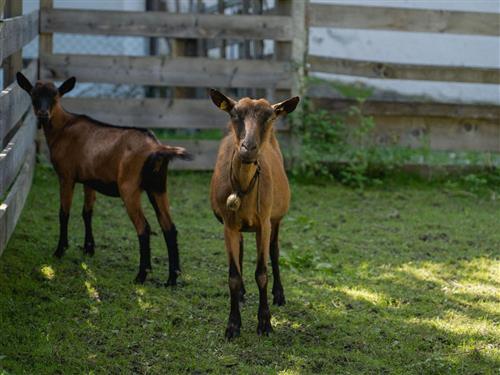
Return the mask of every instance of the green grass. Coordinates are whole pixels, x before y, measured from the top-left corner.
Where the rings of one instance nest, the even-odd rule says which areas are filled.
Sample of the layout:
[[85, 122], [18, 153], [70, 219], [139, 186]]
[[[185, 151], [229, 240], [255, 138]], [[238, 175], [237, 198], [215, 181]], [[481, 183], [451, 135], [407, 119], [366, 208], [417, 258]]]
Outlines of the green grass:
[[[360, 193], [334, 183], [292, 183], [292, 206], [281, 231], [282, 270], [287, 306], [270, 308], [275, 331], [269, 338], [256, 336], [258, 292], [254, 281], [255, 247], [253, 236], [247, 234], [244, 270], [248, 299], [242, 310], [242, 336], [229, 344], [223, 337], [229, 309], [226, 258], [223, 245], [222, 227], [214, 218], [208, 203], [208, 173], [171, 173], [169, 183], [172, 210], [179, 232], [183, 273], [180, 286], [174, 289], [162, 287], [167, 277], [166, 249], [160, 234], [152, 237], [154, 272], [143, 287], [132, 284], [138, 265], [138, 242], [120, 200], [99, 196], [95, 206], [94, 227], [97, 246], [94, 258], [82, 256], [83, 226], [81, 218], [82, 188], [77, 188], [70, 226], [70, 247], [62, 261], [51, 258], [57, 241], [58, 192], [55, 174], [47, 167], [39, 165], [28, 201], [16, 230], [0, 262], [0, 370], [8, 374], [101, 373], [136, 373], [155, 374], [180, 373], [307, 374], [311, 373], [338, 374], [498, 374], [500, 370], [500, 204], [497, 193], [480, 194], [465, 193], [456, 186], [390, 181]], [[160, 232], [152, 210], [147, 204], [147, 215], [154, 231]]]

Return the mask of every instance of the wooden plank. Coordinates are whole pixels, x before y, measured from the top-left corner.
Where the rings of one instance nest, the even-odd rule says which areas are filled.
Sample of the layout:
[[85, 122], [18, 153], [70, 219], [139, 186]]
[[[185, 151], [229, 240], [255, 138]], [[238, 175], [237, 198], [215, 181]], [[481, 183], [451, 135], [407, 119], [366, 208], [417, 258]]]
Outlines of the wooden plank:
[[[276, 41], [275, 44], [275, 52], [273, 56], [273, 60], [283, 62], [291, 60], [292, 56], [292, 41]], [[284, 16], [291, 16], [292, 12], [292, 5], [291, 1], [287, 0], [276, 0], [275, 7], [273, 10], [275, 13]], [[290, 96], [290, 90], [285, 89], [283, 90], [277, 90], [269, 91], [267, 96], [271, 102], [277, 102], [285, 99]]]
[[[490, 105], [454, 103], [438, 103], [411, 101], [395, 101], [385, 100], [369, 99], [362, 104], [361, 108], [363, 115], [408, 116], [440, 117], [460, 119], [464, 118], [471, 119], [482, 119], [500, 123], [500, 106]], [[357, 104], [356, 100], [341, 98], [334, 99], [330, 98], [311, 98], [316, 108], [326, 109], [333, 112], [345, 112], [352, 106]]]
[[38, 11], [36, 10], [27, 15], [0, 20], [0, 61], [2, 61], [14, 53], [20, 50], [24, 46], [34, 39], [38, 34], [39, 22]]
[[[19, 87], [17, 83], [13, 83], [0, 92], [0, 148], [4, 145], [6, 136], [19, 121], [26, 112], [31, 107], [31, 100], [29, 95], [24, 90]], [[23, 72], [28, 79], [32, 82], [36, 79], [37, 71], [37, 62], [33, 60]]]
[[289, 88], [291, 84], [291, 64], [287, 62], [282, 62], [258, 60], [225, 60], [205, 58], [154, 56], [143, 57], [56, 54], [43, 56], [42, 78], [49, 79], [65, 79], [70, 76], [75, 76], [82, 82], [118, 83], [160, 86], [209, 87], [222, 87], [231, 88], [244, 87], [267, 88]]
[[[13, 53], [2, 62], [3, 74], [3, 87], [7, 86], [15, 80], [15, 73], [22, 69], [23, 62], [22, 61], [22, 47], [19, 50]], [[23, 6], [22, 1], [9, 1], [5, 6], [3, 18], [10, 18], [20, 16], [22, 15], [22, 8]]]
[[124, 126], [131, 126], [147, 128], [183, 128], [216, 129], [225, 128], [228, 121], [227, 114], [219, 110], [208, 100], [152, 98], [145, 99], [105, 98], [68, 98], [63, 99], [63, 107], [73, 113], [83, 113], [104, 122]]
[[0, 153], [0, 197], [4, 196], [7, 190], [14, 180], [21, 167], [28, 152], [32, 147], [34, 143], [36, 132], [36, 119], [33, 113], [31, 111], [24, 121], [24, 123], [4, 149]]
[[310, 72], [317, 72], [366, 77], [370, 78], [439, 81], [500, 84], [500, 69], [496, 68], [469, 67], [457, 66], [401, 64], [397, 63], [376, 62], [309, 55], [308, 60]]
[[[68, 98], [62, 100], [64, 108], [70, 112], [86, 114], [100, 121], [122, 126], [131, 126], [145, 128], [178, 129], [226, 129], [230, 117], [224, 112], [216, 108], [210, 100], [200, 99], [179, 99], [151, 98], [143, 99], [121, 98]], [[277, 128], [281, 130], [287, 130], [281, 122]]]
[[169, 141], [167, 140], [162, 142], [172, 146], [178, 146], [186, 148], [194, 158], [192, 161], [176, 160], [169, 166], [170, 169], [177, 170], [213, 170], [215, 163], [220, 140], [173, 140]]
[[306, 56], [308, 52], [308, 29], [306, 13], [308, 1], [302, 0], [292, 0], [292, 5], [291, 14], [294, 26], [294, 35], [291, 48], [291, 58], [293, 62], [294, 70], [294, 74], [292, 83], [291, 94], [293, 96], [302, 96], [304, 92], [304, 81], [306, 60]]
[[389, 30], [415, 32], [460, 34], [481, 35], [500, 36], [500, 16], [496, 13], [452, 11], [446, 10], [414, 9], [353, 5], [327, 4], [309, 4], [309, 27], [326, 27], [356, 29]]
[[438, 117], [425, 117], [407, 116], [403, 117], [391, 116], [374, 116], [375, 125], [374, 136], [377, 144], [384, 146], [397, 144], [401, 146], [415, 148], [428, 147], [432, 150], [447, 151], [469, 151], [492, 152], [500, 152], [500, 127], [497, 122], [488, 120], [461, 119]]
[[5, 200], [0, 205], [0, 255], [2, 254], [14, 230], [25, 203], [31, 187], [34, 169], [35, 167], [35, 148], [34, 145], [27, 155], [22, 169]]
[[291, 17], [277, 16], [234, 15], [229, 16], [214, 14], [173, 13], [156, 11], [145, 12], [127, 11], [56, 9], [42, 10], [41, 19], [41, 32], [48, 33], [61, 32], [70, 33], [162, 37], [179, 38], [214, 39], [231, 39], [235, 40], [250, 39], [292, 40], [293, 26]]
[[[41, 67], [44, 64], [43, 57], [49, 55], [53, 54], [53, 34], [42, 30], [41, 29], [39, 38], [39, 64], [38, 73], [40, 78]], [[40, 0], [40, 12], [41, 16], [46, 12], [51, 10], [53, 7], [53, 0]], [[39, 27], [41, 28], [41, 22]]]

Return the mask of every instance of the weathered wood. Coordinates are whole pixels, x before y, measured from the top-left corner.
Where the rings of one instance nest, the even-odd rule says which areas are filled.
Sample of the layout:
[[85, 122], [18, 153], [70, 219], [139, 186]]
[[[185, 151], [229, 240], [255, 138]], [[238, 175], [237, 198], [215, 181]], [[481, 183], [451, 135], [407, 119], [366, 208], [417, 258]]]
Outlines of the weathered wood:
[[[43, 30], [40, 30], [39, 41], [39, 60], [38, 75], [40, 79], [41, 72], [41, 68], [44, 64], [43, 57], [52, 54], [53, 50], [53, 34], [48, 32], [44, 32]], [[41, 16], [46, 12], [50, 11], [53, 7], [53, 0], [40, 0], [40, 14]], [[40, 21], [40, 29], [42, 28]]]
[[[15, 126], [30, 107], [31, 105], [31, 100], [28, 94], [19, 87], [17, 83], [13, 83], [0, 92], [0, 148], [4, 145], [6, 136], [11, 130]], [[33, 60], [23, 72], [28, 79], [32, 82], [36, 79], [37, 71], [37, 62]]]
[[287, 88], [291, 87], [290, 63], [286, 62], [241, 60], [224, 60], [205, 58], [199, 58], [156, 56], [141, 57], [56, 54], [43, 56], [42, 77], [48, 79], [64, 79], [70, 76], [76, 76], [80, 82], [120, 83], [159, 86], [212, 87], [220, 87], [235, 88], [239, 87], [274, 88]]
[[292, 0], [292, 5], [291, 14], [294, 27], [294, 31], [291, 49], [291, 57], [294, 69], [294, 76], [292, 82], [291, 94], [294, 95], [302, 96], [304, 92], [304, 79], [305, 73], [306, 57], [308, 50], [308, 29], [306, 13], [309, 1], [305, 0]]
[[[500, 106], [493, 103], [476, 103], [471, 104], [460, 102], [442, 101], [438, 101], [434, 98], [402, 95], [396, 92], [375, 90], [364, 102], [361, 108], [364, 114], [369, 115], [383, 115], [384, 113], [390, 116], [420, 116], [457, 118], [488, 119], [494, 121], [499, 121], [500, 115]], [[307, 96], [314, 102], [317, 107], [333, 111], [344, 111], [349, 107], [357, 103], [354, 99], [347, 98], [338, 93], [331, 85], [326, 84], [324, 85], [319, 84], [308, 87]]]
[[194, 159], [190, 161], [176, 160], [170, 164], [169, 168], [175, 170], [213, 170], [220, 141], [216, 140], [165, 140], [164, 143], [170, 145], [184, 147], [193, 155]]
[[38, 35], [38, 11], [34, 11], [27, 15], [0, 20], [0, 61], [2, 61], [14, 53], [21, 49]]
[[357, 29], [390, 30], [415, 32], [483, 35], [500, 36], [500, 18], [497, 13], [451, 11], [447, 10], [411, 9], [354, 5], [326, 4], [309, 4], [309, 27], [324, 27]]
[[422, 117], [408, 116], [402, 117], [381, 115], [374, 116], [375, 126], [373, 134], [377, 143], [382, 146], [393, 145], [398, 145], [411, 148], [428, 147], [432, 150], [449, 151], [469, 151], [492, 152], [500, 152], [500, 127], [497, 122], [489, 120], [459, 119], [439, 117]]
[[[273, 60], [282, 62], [290, 61], [292, 57], [292, 41], [275, 41], [275, 52], [273, 56]], [[292, 2], [289, 0], [276, 0], [274, 11], [277, 14], [284, 16], [291, 16], [292, 12]], [[277, 90], [269, 91], [267, 95], [270, 101], [275, 102], [285, 99], [290, 96], [290, 90]]]
[[[369, 99], [361, 105], [361, 109], [364, 115], [408, 116], [441, 117], [460, 119], [462, 118], [491, 120], [489, 121], [500, 123], [500, 106], [489, 105], [454, 103], [456, 104], [444, 103], [436, 103], [412, 101], [397, 101]], [[335, 99], [327, 98], [312, 98], [315, 107], [328, 110], [334, 112], [342, 112], [347, 110], [352, 106], [357, 104], [355, 100], [340, 98]]]
[[63, 108], [75, 113], [83, 113], [104, 122], [124, 126], [130, 126], [148, 128], [184, 128], [217, 129], [224, 128], [228, 120], [228, 115], [219, 110], [208, 100], [155, 98], [141, 99], [106, 98], [63, 98]]
[[[83, 113], [103, 122], [123, 126], [131, 126], [145, 128], [188, 129], [225, 129], [229, 120], [228, 115], [216, 108], [210, 100], [200, 99], [177, 99], [154, 98], [142, 99], [120, 98], [69, 98], [63, 98], [63, 105], [66, 110], [75, 113]], [[277, 130], [285, 130], [284, 124], [280, 123]]]
[[230, 17], [216, 14], [191, 14], [187, 13], [179, 14], [164, 12], [109, 11], [103, 10], [50, 9], [41, 11], [41, 31], [45, 33], [56, 32], [87, 34], [121, 35], [134, 36], [152, 36], [176, 38], [217, 39], [232, 39], [236, 40], [249, 39], [260, 39], [291, 40], [293, 24], [290, 17], [274, 16], [235, 15]]
[[36, 118], [31, 112], [24, 121], [24, 123], [7, 145], [0, 153], [0, 197], [4, 196], [7, 190], [14, 180], [24, 161], [26, 155], [34, 144], [36, 129]]
[[465, 67], [461, 66], [425, 65], [404, 64], [366, 61], [309, 55], [307, 60], [310, 65], [310, 71], [315, 72], [328, 73], [344, 75], [361, 76], [370, 78], [387, 79], [399, 79], [418, 80], [459, 82], [500, 84], [500, 69], [496, 68]]
[[35, 162], [35, 149], [33, 145], [31, 150], [27, 153], [23, 167], [11, 188], [9, 193], [4, 201], [0, 205], [0, 255], [2, 254], [14, 230], [25, 203], [27, 197], [31, 187]]

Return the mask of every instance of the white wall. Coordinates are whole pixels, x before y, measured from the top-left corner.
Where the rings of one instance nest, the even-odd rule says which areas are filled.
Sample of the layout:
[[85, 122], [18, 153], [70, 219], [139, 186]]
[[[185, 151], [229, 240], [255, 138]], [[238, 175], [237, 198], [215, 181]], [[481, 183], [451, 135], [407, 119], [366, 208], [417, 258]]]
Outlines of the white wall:
[[[496, 37], [473, 36], [461, 35], [363, 30], [353, 30], [326, 28], [312, 28], [310, 35], [310, 52], [313, 54], [355, 59], [405, 63], [447, 65], [489, 67], [500, 67], [500, 38]], [[489, 102], [500, 104], [500, 86], [496, 85], [445, 83], [434, 82], [351, 78], [339, 75], [321, 75], [325, 77], [332, 78], [346, 82], [363, 82], [380, 89], [388, 89], [411, 95], [427, 95], [443, 101]], [[371, 6], [386, 6], [427, 9], [438, 9], [500, 13], [500, 1], [495, 0], [353, 0], [312, 0], [316, 3], [328, 3]]]

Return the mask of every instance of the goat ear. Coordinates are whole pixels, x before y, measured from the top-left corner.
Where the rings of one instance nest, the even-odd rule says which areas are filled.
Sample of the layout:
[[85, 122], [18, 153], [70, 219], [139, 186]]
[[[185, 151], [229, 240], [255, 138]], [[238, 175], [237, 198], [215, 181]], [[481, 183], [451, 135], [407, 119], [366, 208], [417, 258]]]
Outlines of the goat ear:
[[301, 99], [297, 96], [288, 99], [279, 103], [275, 104], [272, 106], [277, 116], [287, 113], [287, 114], [293, 112], [296, 108], [300, 100]]
[[17, 82], [20, 87], [31, 95], [31, 92], [33, 87], [31, 83], [29, 81], [21, 72], [17, 72], [16, 74], [16, 78]]
[[231, 111], [235, 104], [234, 100], [227, 97], [218, 91], [214, 89], [210, 89], [210, 96], [214, 104], [220, 109], [224, 111], [229, 112]]
[[59, 86], [58, 91], [60, 96], [62, 96], [73, 89], [74, 87], [76, 82], [76, 78], [75, 77], [71, 77], [65, 81]]

